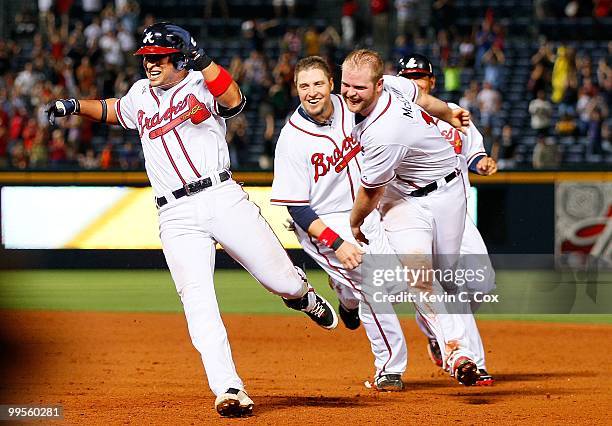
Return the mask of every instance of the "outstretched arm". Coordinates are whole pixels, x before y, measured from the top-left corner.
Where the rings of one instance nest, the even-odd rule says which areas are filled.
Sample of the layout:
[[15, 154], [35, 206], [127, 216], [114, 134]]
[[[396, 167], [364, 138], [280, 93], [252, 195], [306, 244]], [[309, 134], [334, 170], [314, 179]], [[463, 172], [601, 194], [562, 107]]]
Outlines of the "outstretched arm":
[[55, 124], [55, 117], [63, 117], [74, 114], [82, 116], [94, 121], [102, 122], [112, 124], [119, 124], [115, 109], [116, 98], [112, 98], [99, 100], [80, 100], [72, 98], [73, 99], [60, 99], [52, 102], [47, 110], [48, 118], [51, 124]]

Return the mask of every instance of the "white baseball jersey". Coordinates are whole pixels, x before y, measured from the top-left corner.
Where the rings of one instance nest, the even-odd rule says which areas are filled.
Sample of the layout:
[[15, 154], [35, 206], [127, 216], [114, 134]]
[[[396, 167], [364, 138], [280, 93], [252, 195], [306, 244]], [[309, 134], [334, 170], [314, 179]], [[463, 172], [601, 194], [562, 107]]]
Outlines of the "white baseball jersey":
[[[453, 148], [456, 154], [461, 154], [465, 159], [468, 166], [475, 159], [481, 155], [487, 155], [484, 147], [482, 134], [478, 130], [474, 124], [470, 121], [467, 134], [464, 134], [448, 123], [435, 117], [432, 117], [440, 130], [440, 132]], [[415, 84], [412, 80], [403, 77], [384, 75], [384, 86], [396, 93], [404, 93], [406, 97], [410, 96]], [[448, 106], [452, 109], [461, 108], [458, 104], [448, 103]], [[469, 187], [469, 182], [466, 181]]]
[[[309, 205], [317, 214], [323, 222], [348, 242], [358, 245], [349, 227], [349, 214], [359, 187], [360, 168], [363, 155], [359, 144], [350, 137], [354, 121], [354, 115], [338, 95], [331, 95], [334, 111], [326, 125], [314, 123], [301, 107], [296, 110], [282, 129], [276, 148], [271, 204], [292, 206]], [[359, 315], [371, 343], [377, 375], [382, 372], [400, 374], [404, 372], [407, 364], [407, 351], [404, 337], [397, 315], [378, 315], [363, 296], [361, 285], [363, 279], [360, 268], [347, 271], [337, 257], [334, 250], [324, 245], [297, 226], [296, 234], [303, 248], [333, 280], [333, 287], [341, 303], [348, 308], [359, 306]], [[371, 243], [366, 252], [392, 253], [381, 225], [379, 212], [374, 211], [366, 219], [362, 230]], [[390, 305], [387, 312], [379, 306], [384, 311], [389, 313], [393, 309]]]
[[[482, 155], [487, 155], [484, 146], [483, 137], [471, 120], [466, 134], [461, 132], [448, 123], [442, 120], [436, 118], [435, 121], [441, 133], [454, 149], [456, 153], [462, 155], [465, 159], [468, 168], [472, 162]], [[448, 103], [448, 106], [452, 109], [461, 108], [458, 104]], [[466, 187], [469, 189], [470, 184], [469, 179], [465, 179]]]
[[452, 172], [460, 164], [453, 149], [442, 136], [432, 117], [405, 95], [398, 91], [385, 88], [373, 111], [353, 128], [353, 136], [364, 148], [364, 164], [362, 168], [361, 184], [366, 187], [376, 187], [388, 184], [387, 189], [401, 196], [406, 196], [414, 190], [442, 178]]
[[202, 72], [191, 70], [183, 81], [166, 90], [151, 87], [147, 78], [137, 81], [130, 89], [127, 94], [116, 102], [115, 107], [120, 124], [127, 129], [138, 129], [145, 158], [145, 168], [153, 189], [156, 196], [161, 196], [182, 187], [185, 184], [199, 179], [213, 171], [229, 168], [229, 154], [225, 136], [226, 130], [225, 119], [219, 115], [218, 105], [206, 86]]
[[328, 125], [320, 126], [310, 120], [300, 107], [293, 113], [281, 132], [276, 147], [274, 166], [274, 179], [272, 188], [271, 203], [277, 205], [296, 206], [310, 205], [317, 215], [350, 211], [359, 187], [360, 165], [362, 155], [360, 145], [351, 136], [351, 130], [354, 124], [354, 114], [350, 112], [339, 96], [334, 94], [331, 98], [334, 108], [334, 112]]

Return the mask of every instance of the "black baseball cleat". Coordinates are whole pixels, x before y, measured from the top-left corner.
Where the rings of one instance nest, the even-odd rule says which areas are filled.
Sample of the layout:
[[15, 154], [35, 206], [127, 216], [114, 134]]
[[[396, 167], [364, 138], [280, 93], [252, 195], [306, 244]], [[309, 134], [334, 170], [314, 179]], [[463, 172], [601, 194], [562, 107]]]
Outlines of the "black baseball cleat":
[[336, 313], [328, 301], [316, 293], [313, 288], [310, 288], [308, 292], [302, 297], [297, 299], [287, 299], [283, 298], [283, 301], [287, 307], [304, 312], [316, 323], [323, 328], [330, 330], [336, 328], [338, 322], [338, 318]]
[[427, 350], [429, 357], [433, 363], [439, 367], [442, 367], [443, 363], [442, 355], [438, 343], [436, 339], [429, 339], [428, 341]]
[[347, 329], [351, 330], [355, 330], [360, 327], [359, 309], [358, 307], [354, 309], [346, 309], [340, 302], [338, 309], [339, 314], [340, 318]]
[[491, 386], [493, 385], [495, 381], [493, 377], [484, 369], [480, 369], [478, 370], [479, 374], [479, 377], [476, 382], [474, 386]]
[[403, 390], [404, 386], [402, 379], [400, 374], [383, 374], [375, 379], [374, 386], [376, 390], [386, 392], [398, 392]]

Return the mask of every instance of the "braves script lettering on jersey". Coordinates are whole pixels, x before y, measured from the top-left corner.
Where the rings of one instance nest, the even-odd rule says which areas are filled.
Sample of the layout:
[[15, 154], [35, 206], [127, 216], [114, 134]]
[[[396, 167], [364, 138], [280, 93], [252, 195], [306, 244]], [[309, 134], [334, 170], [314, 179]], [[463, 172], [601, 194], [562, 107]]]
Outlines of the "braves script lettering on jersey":
[[[151, 87], [148, 80], [141, 80], [135, 83], [126, 95], [114, 104], [119, 121], [123, 127], [138, 130], [144, 151], [146, 170], [156, 196], [164, 198], [166, 202], [159, 205], [160, 236], [164, 253], [184, 309], [192, 342], [201, 354], [209, 384], [214, 394], [223, 396], [230, 388], [242, 390], [244, 386], [236, 371], [232, 357], [227, 335], [218, 309], [213, 281], [216, 242], [220, 243], [228, 253], [249, 271], [270, 292], [291, 299], [307, 298], [315, 309], [314, 293], [293, 265], [269, 226], [260, 214], [257, 206], [248, 200], [247, 194], [228, 176], [229, 156], [225, 136], [225, 120], [214, 98], [207, 88], [201, 72], [190, 71], [182, 81], [167, 90]], [[199, 192], [175, 197], [176, 192], [184, 190], [184, 185], [201, 180], [209, 185]]]
[[165, 90], [150, 87], [148, 80], [144, 79], [136, 82], [125, 96], [117, 101], [116, 106], [117, 115], [122, 126], [128, 129], [137, 129], [141, 138], [147, 173], [156, 196], [165, 195], [187, 183], [198, 179], [210, 172], [229, 168], [229, 154], [225, 138], [225, 120], [219, 115], [218, 106], [213, 97], [207, 89], [201, 72], [190, 71], [187, 77], [175, 87]]
[[[354, 122], [354, 116], [338, 95], [330, 95], [334, 111], [328, 124], [315, 124], [301, 107], [292, 114], [287, 124], [283, 127], [276, 147], [274, 175], [271, 204], [288, 206], [309, 205], [324, 223], [348, 242], [357, 245], [349, 226], [349, 215], [358, 189], [362, 158], [361, 147], [350, 135]], [[350, 271], [344, 268], [332, 249], [321, 243], [296, 224], [296, 234], [303, 248], [332, 279], [332, 285], [341, 303], [347, 308], [352, 309], [361, 303], [359, 315], [371, 343], [375, 361], [376, 374], [391, 373], [400, 374], [405, 371], [407, 362], [407, 351], [403, 333], [396, 314], [378, 314], [361, 293], [362, 274], [359, 267]], [[370, 242], [369, 250], [379, 253], [392, 253], [381, 226], [379, 212], [373, 212], [366, 220], [363, 229]], [[392, 307], [385, 309], [377, 305], [376, 311], [394, 312]]]
[[[433, 262], [433, 268], [452, 271], [458, 258], [466, 212], [465, 190], [461, 182], [465, 167], [450, 145], [442, 136], [430, 117], [399, 90], [385, 88], [372, 111], [353, 128], [353, 136], [363, 147], [362, 185], [366, 188], [375, 188], [385, 186], [386, 190], [379, 204], [379, 209], [389, 242], [406, 267], [421, 267], [424, 262]], [[426, 320], [441, 348], [445, 348], [445, 362], [453, 366], [453, 361], [462, 356], [473, 358], [462, 321], [455, 316], [446, 314], [442, 306], [432, 304], [417, 297], [416, 307]], [[425, 196], [417, 197], [409, 195], [414, 191], [435, 181], [438, 188]], [[432, 284], [434, 293], [442, 293], [435, 280]]]

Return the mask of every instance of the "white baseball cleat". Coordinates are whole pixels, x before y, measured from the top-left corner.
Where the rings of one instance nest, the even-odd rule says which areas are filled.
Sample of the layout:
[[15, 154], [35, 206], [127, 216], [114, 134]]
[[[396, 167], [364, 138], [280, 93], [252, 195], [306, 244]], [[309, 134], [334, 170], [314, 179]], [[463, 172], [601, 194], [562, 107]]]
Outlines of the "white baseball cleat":
[[244, 390], [240, 390], [235, 388], [229, 388], [227, 391], [217, 396], [215, 403], [216, 411], [223, 417], [243, 417], [252, 415], [254, 403]]

